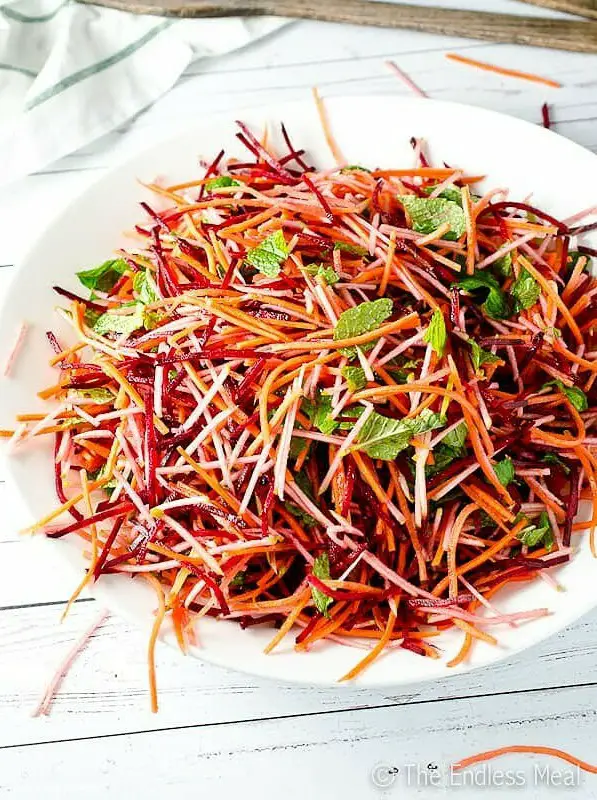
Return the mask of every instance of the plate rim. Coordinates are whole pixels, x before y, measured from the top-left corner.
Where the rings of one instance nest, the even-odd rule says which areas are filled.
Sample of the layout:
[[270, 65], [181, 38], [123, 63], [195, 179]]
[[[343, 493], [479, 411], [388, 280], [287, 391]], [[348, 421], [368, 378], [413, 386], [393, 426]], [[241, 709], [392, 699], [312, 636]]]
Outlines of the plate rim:
[[[275, 111], [294, 110], [308, 107], [306, 98], [278, 103], [251, 104], [234, 111], [219, 111], [187, 127], [175, 126], [137, 152], [120, 154], [113, 164], [84, 186], [76, 190], [69, 199], [39, 230], [15, 262], [0, 309], [0, 321], [10, 301], [14, 286], [37, 250], [53, 228], [63, 223], [64, 219], [82, 198], [100, 191], [104, 184], [109, 185], [122, 170], [193, 133], [199, 134], [213, 126], [221, 128], [225, 124], [231, 125], [245, 114], [262, 114], [264, 122], [273, 123]], [[593, 602], [587, 595], [585, 603], [579, 602], [576, 610], [561, 623], [556, 623], [550, 631], [533, 636], [532, 627], [527, 629], [530, 635], [521, 638], [521, 644], [502, 650], [482, 663], [464, 663], [453, 669], [448, 668], [443, 657], [444, 669], [442, 675], [424, 674], [417, 679], [400, 680], [400, 675], [391, 681], [379, 677], [369, 678], [367, 672], [355, 682], [343, 685], [323, 677], [319, 680], [313, 676], [308, 679], [260, 671], [254, 666], [245, 668], [242, 662], [233, 665], [223, 656], [198, 647], [188, 648], [193, 656], [212, 664], [266, 680], [282, 681], [295, 685], [353, 690], [398, 687], [447, 680], [469, 672], [490, 669], [551, 638], [597, 607], [597, 597]], [[404, 96], [390, 93], [367, 95], [338, 95], [323, 99], [333, 127], [334, 107], [349, 103], [394, 104], [399, 108], [430, 106], [455, 113], [462, 111], [482, 118], [506, 120], [508, 125], [526, 130], [532, 129], [534, 135], [549, 140], [558, 140], [559, 146], [594, 158], [597, 171], [597, 154], [554, 131], [503, 112], [451, 101]], [[139, 628], [143, 623], [139, 616], [131, 613], [106, 585], [98, 584], [92, 594], [113, 612]], [[11, 466], [11, 458], [2, 453], [7, 475], [6, 484], [13, 489], [24, 506], [28, 506], [26, 495]], [[173, 635], [167, 631], [160, 633], [160, 639], [176, 647]], [[345, 646], [349, 650], [358, 658], [358, 651]], [[73, 565], [68, 558], [62, 556], [61, 560]], [[43, 539], [44, 546], [49, 545], [51, 540]], [[242, 642], [238, 648], [242, 656]]]

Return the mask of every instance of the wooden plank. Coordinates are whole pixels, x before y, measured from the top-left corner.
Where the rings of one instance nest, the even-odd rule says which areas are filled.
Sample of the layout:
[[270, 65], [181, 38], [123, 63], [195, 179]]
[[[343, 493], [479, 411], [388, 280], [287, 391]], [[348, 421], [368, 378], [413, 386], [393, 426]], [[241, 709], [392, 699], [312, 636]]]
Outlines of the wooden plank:
[[[287, 800], [346, 797], [350, 800], [400, 796], [432, 798], [449, 790], [465, 800], [479, 800], [479, 784], [465, 786], [456, 788], [447, 767], [460, 757], [513, 742], [560, 745], [588, 760], [594, 759], [593, 737], [597, 715], [595, 686], [527, 694], [522, 705], [517, 694], [495, 698], [460, 699], [402, 707], [341, 711], [289, 719], [248, 720], [246, 724], [219, 724], [156, 732], [88, 738], [72, 742], [54, 742], [35, 749], [18, 746], [0, 750], [0, 785], [5, 795], [21, 799], [45, 797], [55, 789], [64, 800], [99, 800], [115, 792], [117, 797], [164, 796], [173, 792], [230, 798], [283, 797]], [[516, 790], [531, 800], [548, 796], [560, 800], [573, 796], [595, 797], [597, 776], [576, 776], [576, 790], [550, 785], [535, 772], [534, 765], [559, 767], [546, 759], [517, 756], [493, 763], [491, 767], [521, 770], [525, 786]], [[487, 796], [511, 797], [515, 790], [487, 788]], [[439, 787], [423, 783], [430, 771], [440, 772]], [[395, 783], [387, 785], [389, 770], [394, 770]]]
[[194, 17], [203, 18], [231, 16], [274, 16], [407, 30], [500, 42], [512, 43], [589, 53], [597, 53], [597, 27], [584, 20], [570, 19], [550, 19], [542, 17], [474, 10], [468, 10], [431, 6], [424, 9], [420, 6], [379, 0], [373, 4], [364, 0], [327, 0], [326, 4], [314, 0], [93, 0], [104, 6], [134, 13], [187, 18]]
[[0, 612], [0, 638], [3, 656], [0, 663], [0, 748], [11, 745], [157, 729], [207, 725], [234, 721], [315, 714], [344, 709], [410, 704], [418, 709], [439, 699], [501, 696], [498, 705], [514, 691], [523, 703], [521, 693], [538, 692], [551, 696], [555, 687], [593, 684], [597, 649], [597, 615], [593, 615], [527, 653], [491, 668], [428, 684], [377, 691], [346, 687], [325, 689], [283, 685], [232, 672], [186, 657], [164, 645], [158, 648], [157, 660], [160, 712], [157, 717], [148, 712], [146, 650], [147, 632], [138, 630], [114, 616], [107, 621], [81, 655], [66, 678], [49, 718], [30, 720], [23, 712], [32, 709], [52, 674], [77, 639], [99, 613], [96, 602], [78, 603], [65, 623], [59, 626], [61, 606], [26, 608]]
[[566, 12], [573, 14], [577, 14], [588, 18], [597, 19], [597, 2], [594, 0], [522, 0], [525, 2], [544, 8]]

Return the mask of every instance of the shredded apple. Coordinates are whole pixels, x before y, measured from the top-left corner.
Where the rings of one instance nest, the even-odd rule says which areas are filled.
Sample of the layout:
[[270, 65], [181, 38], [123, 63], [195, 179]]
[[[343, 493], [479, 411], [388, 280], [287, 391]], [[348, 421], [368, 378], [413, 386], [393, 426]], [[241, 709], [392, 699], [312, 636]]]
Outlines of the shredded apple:
[[[419, 142], [414, 141], [415, 165], [375, 172], [356, 164], [318, 172], [283, 130], [286, 153], [267, 150], [242, 122], [237, 136], [249, 152], [245, 161], [227, 160], [221, 152], [200, 179], [169, 187], [151, 185], [157, 201], [143, 205], [134, 247], [78, 275], [82, 290], [55, 289], [69, 304], [61, 313], [73, 328], [73, 341], [47, 334], [56, 380], [39, 394], [53, 403], [48, 415], [20, 415], [12, 444], [49, 434], [55, 441], [55, 486], [60, 505], [31, 529], [55, 538], [76, 533], [88, 542], [88, 571], [77, 591], [108, 574], [121, 573], [150, 582], [159, 599], [150, 645], [152, 703], [157, 706], [152, 652], [162, 621], [169, 617], [183, 650], [204, 615], [277, 628], [268, 652], [292, 635], [299, 652], [326, 640], [364, 649], [364, 657], [343, 678], [352, 679], [389, 648], [403, 648], [428, 659], [441, 656], [439, 633], [457, 628], [465, 639], [449, 664], [464, 662], [475, 640], [493, 647], [500, 638], [486, 629], [529, 621], [549, 613], [545, 607], [502, 613], [493, 605], [498, 590], [535, 580], [572, 557], [576, 536], [597, 526], [597, 392], [596, 280], [590, 274], [591, 249], [576, 245], [577, 237], [597, 227], [589, 211], [563, 222], [500, 189], [482, 194], [461, 168], [430, 166]], [[588, 524], [575, 520], [582, 499], [593, 501]]]

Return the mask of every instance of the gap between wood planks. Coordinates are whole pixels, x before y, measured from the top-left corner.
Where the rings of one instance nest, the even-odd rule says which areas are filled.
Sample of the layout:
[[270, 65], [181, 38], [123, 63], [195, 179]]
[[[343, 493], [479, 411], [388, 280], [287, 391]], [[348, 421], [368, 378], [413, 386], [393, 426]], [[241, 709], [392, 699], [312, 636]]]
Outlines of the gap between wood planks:
[[[426, 706], [475, 700], [522, 695], [538, 695], [545, 692], [544, 688], [539, 688], [498, 692], [474, 695], [462, 695], [368, 705], [357, 704], [346, 708], [338, 708], [321, 711], [312, 711], [299, 714], [275, 715], [268, 717], [253, 717], [244, 719], [164, 726], [157, 726], [140, 730], [98, 734], [96, 735], [71, 737], [35, 742], [0, 745], [0, 751], [11, 750], [23, 748], [130, 737], [150, 734], [199, 729], [220, 729], [229, 726], [249, 725], [261, 723], [282, 722], [289, 720], [319, 718], [329, 718], [334, 715], [343, 715], [358, 712], [365, 713], [402, 708], [406, 706]], [[568, 684], [549, 688], [550, 692], [563, 692], [580, 689], [593, 689], [597, 687], [597, 683], [590, 682], [578, 684]], [[591, 711], [591, 715], [596, 715], [597, 711]]]
[[[328, 59], [321, 57], [304, 61], [276, 63], [242, 67], [243, 73], [275, 70], [277, 72], [284, 69], [293, 68], [326, 66], [330, 64], [338, 64], [371, 61], [379, 61], [381, 65], [384, 60], [419, 55], [449, 51], [451, 47], [457, 47], [458, 51], [492, 47], [500, 47], [499, 43], [479, 42], [462, 45], [458, 44], [459, 39], [454, 39], [442, 46], [434, 47], [426, 47], [412, 50], [396, 51], [363, 55], [353, 54], [349, 56]], [[205, 67], [199, 67], [199, 61], [191, 63], [181, 77], [194, 77], [207, 74]], [[210, 75], [217, 75], [234, 74], [239, 72], [239, 67], [208, 70]], [[258, 40], [240, 51], [222, 56], [221, 59], [232, 59], [236, 55], [242, 55], [252, 48], [260, 45]], [[197, 67], [197, 71], [193, 72], [192, 67]]]

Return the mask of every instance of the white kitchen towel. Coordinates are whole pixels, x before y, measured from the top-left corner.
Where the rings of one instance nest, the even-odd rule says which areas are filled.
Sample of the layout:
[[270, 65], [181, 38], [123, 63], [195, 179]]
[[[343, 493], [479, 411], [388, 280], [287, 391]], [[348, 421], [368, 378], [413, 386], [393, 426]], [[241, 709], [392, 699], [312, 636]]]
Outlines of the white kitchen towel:
[[224, 54], [244, 46], [281, 26], [285, 21], [272, 18], [230, 18], [178, 20], [149, 16], [140, 16], [97, 6], [80, 5], [72, 0], [0, 0], [0, 183], [5, 184], [40, 169], [110, 131], [153, 103], [176, 82], [187, 66], [196, 59]]

